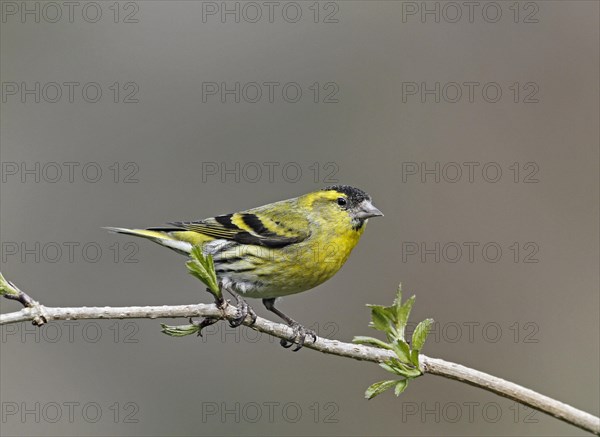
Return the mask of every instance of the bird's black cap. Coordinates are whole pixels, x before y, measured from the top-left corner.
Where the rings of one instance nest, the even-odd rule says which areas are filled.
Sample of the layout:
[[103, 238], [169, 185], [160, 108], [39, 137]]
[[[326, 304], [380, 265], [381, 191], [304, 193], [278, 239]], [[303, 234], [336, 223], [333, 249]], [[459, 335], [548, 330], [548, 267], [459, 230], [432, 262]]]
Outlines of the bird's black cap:
[[323, 189], [325, 191], [334, 190], [347, 195], [349, 199], [352, 204], [358, 204], [365, 200], [371, 200], [371, 198], [368, 194], [361, 190], [357, 188], [351, 186], [345, 185], [333, 185], [327, 187]]

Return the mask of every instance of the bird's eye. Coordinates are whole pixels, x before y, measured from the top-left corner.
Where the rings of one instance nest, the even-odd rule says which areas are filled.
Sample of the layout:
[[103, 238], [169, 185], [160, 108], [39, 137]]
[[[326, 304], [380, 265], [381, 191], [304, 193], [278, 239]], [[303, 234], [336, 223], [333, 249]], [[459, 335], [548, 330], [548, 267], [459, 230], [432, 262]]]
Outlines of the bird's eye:
[[341, 197], [337, 199], [337, 201], [338, 205], [343, 206], [345, 206], [347, 204], [347, 200], [345, 198]]

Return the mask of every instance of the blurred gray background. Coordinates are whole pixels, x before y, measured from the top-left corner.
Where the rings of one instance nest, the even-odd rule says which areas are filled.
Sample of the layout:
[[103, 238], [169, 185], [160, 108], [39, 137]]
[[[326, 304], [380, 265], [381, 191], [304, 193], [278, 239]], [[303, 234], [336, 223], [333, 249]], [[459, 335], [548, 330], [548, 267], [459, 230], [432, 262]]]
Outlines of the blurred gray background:
[[[412, 321], [432, 317], [438, 322], [424, 353], [455, 361], [519, 383], [597, 415], [599, 411], [598, 145], [599, 9], [598, 2], [483, 2], [471, 13], [462, 3], [373, 1], [275, 3], [271, 14], [264, 2], [82, 2], [72, 8], [66, 2], [1, 2], [1, 209], [2, 273], [47, 306], [186, 304], [211, 301], [199, 282], [186, 273], [183, 257], [151, 243], [106, 233], [101, 226], [142, 227], [227, 213], [302, 194], [337, 181], [366, 189], [386, 217], [371, 220], [363, 239], [339, 274], [316, 290], [282, 300], [281, 309], [324, 335], [348, 342], [355, 335], [372, 335], [366, 303], [391, 304], [398, 281], [417, 298]], [[1, 435], [584, 435], [582, 431], [470, 386], [428, 375], [413, 382], [399, 399], [388, 392], [369, 402], [362, 398], [367, 386], [390, 375], [378, 366], [303, 350], [295, 354], [243, 327], [237, 332], [219, 323], [202, 338], [171, 339], [161, 334], [158, 320], [53, 323], [38, 331], [26, 323], [1, 329]], [[17, 303], [1, 300], [2, 313], [19, 310]], [[259, 314], [269, 316], [258, 301], [251, 301]]]

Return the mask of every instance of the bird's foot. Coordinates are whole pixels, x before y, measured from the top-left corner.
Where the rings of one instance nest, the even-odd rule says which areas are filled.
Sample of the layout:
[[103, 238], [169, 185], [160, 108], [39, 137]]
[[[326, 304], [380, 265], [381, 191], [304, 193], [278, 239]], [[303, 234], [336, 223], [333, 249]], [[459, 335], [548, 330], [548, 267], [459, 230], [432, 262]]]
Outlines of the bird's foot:
[[285, 339], [281, 339], [280, 344], [285, 348], [289, 348], [294, 345], [297, 346], [292, 350], [295, 352], [301, 349], [304, 345], [306, 341], [307, 337], [309, 337], [312, 339], [312, 343], [316, 343], [317, 337], [315, 331], [306, 328], [302, 325], [294, 321], [290, 326], [293, 330], [294, 334], [293, 342]]
[[237, 305], [236, 306], [237, 310], [237, 314], [235, 318], [229, 320], [230, 327], [237, 327], [241, 326], [249, 314], [251, 318], [251, 325], [256, 322], [257, 316], [253, 309], [249, 306], [247, 302], [242, 298], [240, 296], [234, 295], [237, 301]]

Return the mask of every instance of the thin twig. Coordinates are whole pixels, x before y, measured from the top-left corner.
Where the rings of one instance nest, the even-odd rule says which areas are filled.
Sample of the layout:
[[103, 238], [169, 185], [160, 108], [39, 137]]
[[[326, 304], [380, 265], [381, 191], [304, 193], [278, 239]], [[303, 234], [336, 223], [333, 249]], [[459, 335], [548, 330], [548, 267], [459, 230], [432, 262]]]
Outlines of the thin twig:
[[40, 326], [47, 322], [42, 305], [33, 299], [19, 288], [13, 283], [5, 280], [0, 272], [0, 281], [2, 286], [3, 296], [8, 299], [17, 301], [20, 303], [32, 313], [31, 321], [35, 326]]
[[[600, 418], [516, 384], [467, 367], [440, 359], [419, 355], [423, 372], [467, 383], [513, 400], [559, 419], [587, 431], [600, 435]], [[206, 304], [171, 306], [96, 307], [80, 307], [66, 308], [42, 306], [36, 302], [34, 306], [27, 307], [17, 312], [0, 315], [0, 325], [36, 320], [42, 314], [47, 321], [92, 319], [165, 318], [180, 318], [201, 317], [233, 319], [237, 314], [236, 309], [230, 305], [220, 308], [213, 304]], [[392, 351], [361, 345], [342, 342], [318, 337], [316, 343], [306, 342], [305, 347], [324, 353], [355, 359], [380, 363], [396, 356]], [[276, 337], [292, 341], [295, 336], [291, 327], [259, 317], [252, 326], [248, 316], [244, 324], [257, 331]]]

